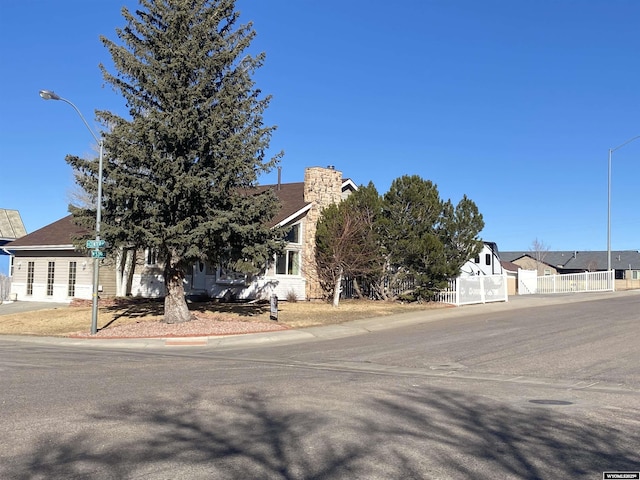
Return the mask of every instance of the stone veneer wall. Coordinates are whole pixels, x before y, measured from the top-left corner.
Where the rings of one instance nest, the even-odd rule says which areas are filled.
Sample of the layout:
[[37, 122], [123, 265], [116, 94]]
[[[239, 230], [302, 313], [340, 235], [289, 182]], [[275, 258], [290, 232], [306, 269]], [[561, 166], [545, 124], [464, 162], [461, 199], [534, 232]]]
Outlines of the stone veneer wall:
[[322, 298], [322, 291], [318, 278], [315, 260], [315, 239], [317, 223], [323, 208], [342, 200], [342, 173], [333, 168], [312, 167], [305, 169], [304, 184], [304, 202], [311, 202], [312, 206], [306, 217], [303, 240], [303, 257], [302, 261], [303, 273], [306, 279], [306, 298], [310, 300]]

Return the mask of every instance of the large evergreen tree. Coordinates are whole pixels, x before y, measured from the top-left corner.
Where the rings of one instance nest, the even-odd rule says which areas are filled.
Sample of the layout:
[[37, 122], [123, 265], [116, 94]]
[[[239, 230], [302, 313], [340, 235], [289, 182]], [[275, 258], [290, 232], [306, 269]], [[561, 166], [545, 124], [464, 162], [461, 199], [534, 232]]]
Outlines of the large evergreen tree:
[[[265, 153], [274, 127], [264, 126], [262, 115], [271, 100], [256, 88], [250, 76], [264, 61], [264, 54], [253, 56], [245, 53], [255, 35], [252, 24], [239, 25], [234, 0], [140, 0], [141, 8], [133, 13], [123, 7], [122, 13], [127, 25], [116, 31], [120, 44], [103, 37], [102, 41], [111, 54], [116, 72], [112, 73], [101, 64], [105, 81], [124, 96], [130, 117], [124, 118], [107, 111], [98, 112], [98, 116], [111, 130], [105, 134], [106, 161], [104, 171], [105, 199], [103, 212], [103, 236], [118, 245], [155, 248], [164, 267], [165, 296], [165, 321], [171, 323], [191, 320], [184, 296], [183, 280], [195, 261], [233, 265], [239, 271], [250, 272], [264, 266], [278, 245], [278, 232], [267, 228], [267, 221], [276, 211], [277, 199], [270, 189], [258, 195], [252, 191], [260, 174], [274, 167], [280, 155], [266, 160]], [[85, 175], [82, 186], [91, 192], [96, 172], [95, 164], [70, 156], [68, 162]], [[73, 213], [82, 221], [90, 221], [94, 212], [81, 209]]]
[[452, 202], [448, 199], [443, 205], [442, 220], [439, 225], [439, 235], [444, 245], [445, 255], [447, 263], [455, 274], [458, 275], [463, 264], [477, 255], [482, 251], [483, 243], [478, 234], [484, 227], [483, 215], [479, 213], [477, 205], [465, 195], [454, 208]]
[[450, 201], [442, 202], [435, 184], [416, 175], [406, 175], [393, 181], [389, 190], [384, 196], [383, 212], [379, 222], [381, 234], [392, 275], [392, 283], [401, 281], [403, 276], [412, 276], [415, 286], [411, 296], [415, 298], [430, 298], [434, 291], [445, 286], [446, 281], [457, 276], [463, 263], [478, 253], [483, 245], [478, 236], [485, 224], [474, 202], [464, 196], [455, 208]]

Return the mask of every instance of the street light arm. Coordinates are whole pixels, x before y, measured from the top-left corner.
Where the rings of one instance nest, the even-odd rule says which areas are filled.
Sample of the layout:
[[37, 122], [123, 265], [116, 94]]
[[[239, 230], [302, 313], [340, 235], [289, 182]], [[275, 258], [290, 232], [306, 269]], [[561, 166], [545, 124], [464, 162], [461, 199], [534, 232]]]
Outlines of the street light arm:
[[618, 149], [640, 138], [640, 135], [638, 135], [628, 140], [621, 144], [616, 147], [610, 149], [610, 152], [616, 151]]
[[607, 271], [611, 271], [611, 176], [612, 154], [615, 151], [636, 140], [640, 138], [640, 134], [636, 136], [631, 138], [616, 147], [609, 149], [608, 154], [608, 180], [607, 193], [608, 197], [607, 210]]
[[87, 128], [97, 143], [100, 144], [101, 140], [95, 134], [79, 109], [75, 104], [68, 100], [56, 94], [55, 92], [47, 90], [40, 90], [39, 94], [42, 99], [47, 100], [59, 100], [64, 102], [70, 105], [77, 113], [80, 117]]

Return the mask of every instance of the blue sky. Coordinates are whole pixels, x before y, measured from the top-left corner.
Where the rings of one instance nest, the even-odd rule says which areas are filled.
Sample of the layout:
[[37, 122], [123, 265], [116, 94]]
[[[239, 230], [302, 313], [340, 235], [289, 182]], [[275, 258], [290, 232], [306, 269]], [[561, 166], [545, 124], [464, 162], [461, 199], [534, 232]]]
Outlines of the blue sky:
[[[501, 250], [528, 250], [536, 237], [554, 250], [606, 250], [608, 150], [640, 134], [640, 2], [636, 0], [342, 0], [238, 0], [243, 22], [252, 21], [258, 34], [251, 48], [268, 54], [265, 65], [256, 75], [257, 86], [274, 97], [264, 119], [279, 127], [271, 142], [272, 152], [286, 151], [281, 163], [283, 182], [302, 181], [304, 167], [333, 165], [358, 184], [374, 183], [383, 194], [395, 178], [414, 173], [437, 184], [442, 198], [456, 202], [465, 194], [476, 202], [486, 222], [483, 239], [496, 242]], [[66, 215], [73, 182], [71, 171], [64, 161], [65, 154], [90, 155], [95, 142], [72, 108], [62, 102], [44, 101], [37, 96], [40, 89], [50, 89], [75, 103], [95, 130], [94, 109], [105, 109], [124, 114], [124, 99], [103, 82], [97, 64], [111, 61], [98, 36], [116, 39], [115, 28], [124, 26], [120, 6], [136, 7], [136, 0], [25, 0], [0, 3], [0, 61], [2, 65], [0, 115], [0, 208], [18, 209], [29, 233]], [[612, 249], [640, 249], [639, 207], [640, 138], [614, 152], [612, 183]], [[261, 178], [261, 184], [276, 182], [276, 172]]]

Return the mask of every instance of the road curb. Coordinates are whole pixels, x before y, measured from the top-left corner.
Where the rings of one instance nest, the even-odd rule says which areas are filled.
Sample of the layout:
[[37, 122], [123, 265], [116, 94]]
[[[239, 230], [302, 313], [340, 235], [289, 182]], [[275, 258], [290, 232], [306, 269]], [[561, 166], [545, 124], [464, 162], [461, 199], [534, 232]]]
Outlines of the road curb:
[[217, 348], [247, 346], [257, 346], [272, 343], [284, 344], [315, 340], [322, 340], [346, 337], [413, 325], [473, 315], [516, 310], [526, 308], [547, 307], [559, 304], [593, 301], [609, 298], [632, 296], [640, 296], [640, 290], [629, 290], [620, 292], [607, 292], [546, 295], [533, 295], [512, 297], [511, 301], [469, 305], [453, 308], [447, 308], [404, 313], [381, 317], [355, 320], [339, 324], [264, 332], [225, 335], [186, 337], [128, 338], [56, 337], [19, 336], [14, 335], [0, 336], [0, 340], [7, 340], [26, 343], [67, 346], [72, 347], [133, 348], [141, 349], [194, 347], [209, 348]]

